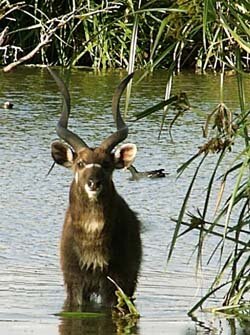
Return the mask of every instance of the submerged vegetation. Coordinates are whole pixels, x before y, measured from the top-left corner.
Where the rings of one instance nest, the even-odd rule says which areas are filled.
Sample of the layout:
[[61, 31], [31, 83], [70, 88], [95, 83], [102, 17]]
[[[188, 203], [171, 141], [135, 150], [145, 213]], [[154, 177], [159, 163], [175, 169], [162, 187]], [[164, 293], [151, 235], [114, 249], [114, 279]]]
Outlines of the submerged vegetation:
[[[212, 71], [220, 74], [220, 100], [217, 107], [209, 114], [203, 128], [203, 138], [200, 146], [191, 158], [178, 169], [179, 178], [191, 166], [195, 166], [193, 177], [184, 198], [176, 223], [176, 227], [168, 257], [170, 259], [178, 239], [191, 230], [198, 229], [199, 234], [196, 246], [197, 254], [197, 265], [202, 264], [202, 251], [206, 246], [206, 240], [211, 234], [218, 237], [218, 242], [211, 254], [210, 259], [219, 253], [220, 267], [208, 293], [191, 309], [190, 314], [203, 305], [206, 300], [222, 288], [227, 290], [223, 302], [223, 313], [230, 313], [242, 318], [249, 313], [250, 277], [250, 182], [249, 109], [247, 105], [244, 86], [245, 75], [250, 69], [250, 9], [248, 0], [223, 0], [219, 1], [211, 0], [123, 1], [88, 0], [48, 1], [14, 1], [2, 0], [0, 7], [0, 21], [3, 28], [0, 32], [0, 61], [6, 71], [23, 62], [66, 66], [79, 65], [102, 69], [118, 67], [127, 68], [130, 73], [136, 68], [144, 68], [143, 76], [157, 68], [166, 68], [166, 93], [162, 102], [138, 115], [137, 120], [163, 108], [162, 125], [164, 124], [169, 108], [176, 108], [176, 117], [169, 126], [169, 130], [190, 106], [186, 95], [172, 96], [171, 91], [175, 74], [185, 67], [191, 68], [197, 73]], [[196, 213], [187, 213], [194, 186], [198, 181], [199, 174], [212, 154], [214, 157], [214, 169], [208, 181], [203, 208], [198, 208]], [[230, 74], [237, 76], [239, 104], [239, 110], [231, 111], [225, 104], [223, 93], [225, 76]], [[214, 191], [219, 188], [213, 218], [209, 211], [214, 198]], [[238, 151], [232, 156], [228, 155], [236, 146]], [[232, 188], [226, 187], [229, 180], [234, 181], [230, 183]], [[231, 159], [231, 164], [224, 163]], [[187, 226], [185, 231], [180, 230]], [[222, 312], [220, 307], [217, 312]]]

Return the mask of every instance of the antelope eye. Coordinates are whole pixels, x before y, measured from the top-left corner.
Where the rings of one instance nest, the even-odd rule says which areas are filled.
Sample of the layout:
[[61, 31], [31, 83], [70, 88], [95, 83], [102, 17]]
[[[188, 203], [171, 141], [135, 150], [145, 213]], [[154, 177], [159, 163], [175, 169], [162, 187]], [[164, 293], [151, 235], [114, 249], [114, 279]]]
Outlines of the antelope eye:
[[85, 164], [83, 161], [79, 161], [78, 163], [77, 161], [77, 167], [80, 168], [84, 168]]

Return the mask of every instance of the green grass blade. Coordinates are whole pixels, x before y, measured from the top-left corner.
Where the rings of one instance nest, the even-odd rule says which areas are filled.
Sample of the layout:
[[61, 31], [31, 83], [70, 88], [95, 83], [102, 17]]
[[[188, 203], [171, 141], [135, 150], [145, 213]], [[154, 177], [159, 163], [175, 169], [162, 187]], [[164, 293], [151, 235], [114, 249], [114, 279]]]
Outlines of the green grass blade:
[[222, 288], [230, 283], [231, 282], [226, 282], [215, 288], [211, 290], [206, 294], [189, 310], [187, 314], [190, 316], [192, 316], [195, 311], [199, 308], [202, 308], [203, 303], [212, 295], [218, 291]]
[[205, 219], [207, 212], [208, 207], [211, 194], [212, 189], [214, 182], [216, 174], [221, 163], [225, 155], [225, 150], [222, 150], [222, 151], [218, 159], [215, 167], [213, 171], [210, 179], [209, 182], [207, 190], [206, 199], [205, 199], [203, 211], [202, 215], [202, 219], [205, 220]]
[[178, 174], [177, 178], [179, 178], [181, 175], [190, 164], [200, 155], [199, 151], [198, 153], [194, 155], [184, 163], [177, 169], [177, 174]]
[[227, 231], [231, 214], [236, 198], [236, 196], [240, 187], [240, 183], [243, 177], [245, 171], [248, 167], [248, 162], [249, 158], [247, 157], [241, 167], [236, 180], [235, 186], [231, 195], [227, 211], [226, 215], [225, 224], [224, 236], [225, 236]]
[[118, 291], [117, 298], [118, 296], [118, 303], [117, 307], [119, 310], [119, 300], [121, 300], [121, 304], [125, 304], [126, 305], [129, 312], [129, 315], [132, 316], [138, 317], [140, 316], [138, 311], [137, 310], [135, 306], [128, 296], [124, 293], [122, 289], [112, 278], [108, 276], [107, 278], [114, 284]]
[[178, 236], [181, 224], [182, 223], [188, 201], [191, 194], [192, 189], [201, 166], [203, 163], [207, 155], [205, 154], [201, 160], [200, 161], [196, 169], [184, 199], [180, 212], [178, 217], [177, 222], [174, 233], [171, 243], [167, 259], [169, 261], [172, 255]]
[[231, 29], [229, 24], [226, 21], [225, 17], [221, 15], [221, 23], [226, 33], [230, 33], [233, 38], [241, 48], [245, 50], [249, 55], [250, 51], [250, 43], [249, 43], [245, 40], [238, 34], [233, 30]]
[[156, 50], [159, 45], [160, 41], [161, 38], [163, 33], [166, 28], [167, 23], [168, 24], [169, 19], [168, 15], [167, 17], [163, 19], [160, 26], [154, 42], [151, 53], [150, 58], [150, 63], [154, 62], [153, 61], [153, 58]]
[[[138, 35], [139, 18], [139, 14], [133, 14], [135, 15], [133, 27], [132, 36], [130, 46], [129, 60], [128, 69], [128, 74], [130, 74], [135, 71], [134, 70], [135, 63], [136, 51]], [[125, 107], [124, 115], [126, 119], [130, 98], [132, 86], [132, 82], [131, 80], [127, 86], [126, 94]], [[141, 4], [141, 0], [139, 0], [138, 5], [138, 9], [140, 8]]]
[[147, 109], [142, 112], [136, 114], [136, 120], [134, 121], [137, 121], [152, 114], [157, 111], [158, 111], [164, 107], [164, 106], [169, 105], [175, 101], [179, 100], [177, 96], [174, 96], [167, 100], [163, 101], [162, 101], [151, 107]]
[[104, 317], [105, 315], [104, 313], [96, 312], [73, 312], [63, 311], [59, 313], [56, 313], [55, 316], [58, 316], [64, 318], [81, 319], [90, 319]]

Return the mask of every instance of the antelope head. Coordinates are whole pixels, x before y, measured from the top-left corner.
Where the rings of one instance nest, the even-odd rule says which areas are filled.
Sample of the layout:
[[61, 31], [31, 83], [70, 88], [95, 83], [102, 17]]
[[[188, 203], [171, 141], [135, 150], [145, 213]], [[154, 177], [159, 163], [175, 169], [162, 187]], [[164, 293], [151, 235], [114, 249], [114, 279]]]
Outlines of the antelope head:
[[112, 173], [115, 169], [119, 169], [129, 167], [133, 162], [137, 150], [135, 145], [130, 143], [124, 144], [119, 147], [116, 146], [128, 137], [128, 128], [121, 115], [119, 105], [120, 99], [122, 94], [133, 74], [126, 77], [115, 90], [112, 102], [112, 112], [116, 124], [117, 130], [101, 142], [100, 146], [91, 149], [82, 138], [68, 129], [68, 122], [70, 111], [70, 96], [67, 88], [64, 83], [52, 70], [48, 68], [50, 73], [56, 82], [61, 92], [63, 99], [63, 105], [61, 115], [56, 130], [59, 137], [67, 143], [65, 144], [58, 141], [52, 143], [52, 157], [56, 163], [73, 170], [74, 177], [73, 184], [81, 195], [90, 200], [97, 200], [101, 197], [110, 196], [110, 190], [113, 190]]

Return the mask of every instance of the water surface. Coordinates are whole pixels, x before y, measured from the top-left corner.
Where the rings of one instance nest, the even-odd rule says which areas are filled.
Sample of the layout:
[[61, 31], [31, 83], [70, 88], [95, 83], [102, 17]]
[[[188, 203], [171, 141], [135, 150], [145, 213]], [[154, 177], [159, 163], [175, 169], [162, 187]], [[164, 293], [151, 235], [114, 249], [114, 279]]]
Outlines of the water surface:
[[[55, 316], [63, 307], [64, 291], [59, 262], [58, 246], [67, 203], [71, 172], [60, 167], [55, 167], [50, 176], [45, 177], [52, 162], [50, 154], [50, 144], [56, 138], [55, 127], [58, 119], [61, 99], [56, 86], [45, 69], [19, 68], [15, 72], [7, 74], [0, 73], [0, 103], [10, 100], [15, 105], [12, 110], [0, 110], [0, 146], [1, 160], [0, 181], [1, 185], [0, 262], [0, 324], [1, 334], [45, 334], [49, 335], [106, 334], [121, 333], [122, 326], [114, 322], [108, 317], [96, 320], [63, 320]], [[189, 308], [205, 293], [217, 270], [218, 264], [214, 261], [195, 277], [195, 257], [191, 255], [195, 247], [197, 231], [187, 235], [177, 245], [171, 261], [167, 264], [167, 251], [175, 226], [170, 218], [177, 216], [192, 173], [192, 169], [181, 178], [176, 180], [176, 169], [196, 151], [201, 142], [201, 127], [207, 113], [213, 111], [219, 100], [218, 84], [219, 76], [196, 76], [190, 72], [174, 78], [174, 94], [184, 90], [188, 95], [192, 108], [173, 128], [173, 143], [166, 128], [158, 141], [158, 133], [161, 120], [160, 113], [138, 122], [132, 123], [135, 114], [161, 101], [165, 91], [166, 73], [160, 70], [133, 87], [128, 122], [130, 126], [129, 141], [137, 144], [138, 150], [136, 165], [139, 170], [165, 168], [169, 174], [166, 179], [129, 181], [129, 174], [121, 171], [115, 172], [114, 179], [118, 190], [138, 214], [143, 223], [143, 242], [144, 254], [141, 274], [135, 300], [141, 317], [133, 334], [234, 334], [234, 323], [203, 313], [199, 315], [199, 322], [194, 322], [186, 315]], [[111, 100], [114, 88], [126, 74], [118, 71], [101, 74], [79, 70], [73, 70], [69, 82], [72, 95], [72, 109], [70, 127], [90, 145], [97, 145], [114, 130], [111, 112]], [[208, 176], [213, 164], [212, 160], [204, 171], [192, 201], [191, 209], [202, 204]], [[229, 76], [226, 85], [225, 99], [231, 108], [237, 108], [236, 79]], [[211, 237], [207, 253], [206, 257], [217, 241]], [[210, 304], [219, 305], [220, 301], [217, 297]], [[172, 120], [174, 114], [171, 110], [167, 119]], [[236, 325], [237, 334], [241, 334], [240, 327]]]

